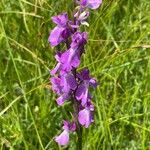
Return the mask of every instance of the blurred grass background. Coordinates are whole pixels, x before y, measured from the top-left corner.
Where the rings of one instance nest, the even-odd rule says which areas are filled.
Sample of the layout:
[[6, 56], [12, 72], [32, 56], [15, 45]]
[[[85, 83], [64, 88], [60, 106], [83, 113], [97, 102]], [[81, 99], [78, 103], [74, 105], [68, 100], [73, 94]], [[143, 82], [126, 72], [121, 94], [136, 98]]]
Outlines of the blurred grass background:
[[[104, 0], [101, 8], [96, 11], [92, 11], [89, 20], [90, 28], [85, 28], [89, 33], [89, 40], [86, 49], [86, 53], [83, 58], [80, 68], [89, 67], [92, 75], [96, 77], [101, 84], [94, 93], [93, 101], [96, 108], [95, 115], [95, 123], [88, 129], [84, 129], [83, 134], [83, 150], [150, 150], [150, 0]], [[8, 149], [15, 150], [53, 150], [61, 149], [53, 140], [54, 136], [61, 132], [62, 119], [70, 117], [68, 106], [70, 104], [66, 104], [62, 107], [57, 107], [55, 100], [56, 98], [50, 89], [49, 80], [49, 69], [53, 68], [55, 64], [54, 56], [54, 49], [51, 48], [48, 42], [49, 31], [55, 26], [50, 19], [51, 16], [67, 11], [70, 14], [73, 8], [72, 1], [62, 0], [0, 0], [0, 150]], [[70, 142], [70, 149], [74, 150], [76, 143], [76, 135], [72, 134]]]

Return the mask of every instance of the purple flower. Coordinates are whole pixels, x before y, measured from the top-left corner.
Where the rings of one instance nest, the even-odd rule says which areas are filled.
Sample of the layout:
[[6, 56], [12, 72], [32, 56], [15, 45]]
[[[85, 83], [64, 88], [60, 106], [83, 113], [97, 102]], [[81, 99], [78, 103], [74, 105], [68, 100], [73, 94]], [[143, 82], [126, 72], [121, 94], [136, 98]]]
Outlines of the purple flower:
[[58, 105], [61, 105], [59, 106], [63, 105], [66, 100], [70, 99], [71, 91], [76, 89], [77, 85], [77, 83], [74, 76], [70, 73], [69, 74], [65, 74], [59, 77], [53, 77], [50, 79], [52, 84], [52, 88], [54, 92], [56, 92], [59, 96], [56, 101]]
[[77, 51], [77, 54], [75, 50], [70, 48], [70, 49], [64, 52], [65, 53], [60, 53], [60, 52], [55, 55], [55, 58], [57, 61], [58, 62], [54, 69], [53, 68], [50, 72], [51, 75], [55, 75], [58, 72], [60, 72], [61, 76], [62, 75], [66, 73], [70, 72], [73, 67], [75, 68], [79, 66], [80, 62], [80, 56], [78, 52]]
[[51, 46], [56, 46], [62, 42], [64, 42], [71, 34], [71, 27], [67, 24], [69, 24], [68, 15], [66, 13], [62, 13], [64, 14], [61, 14], [57, 16], [52, 17], [53, 22], [56, 23], [57, 26], [51, 31], [48, 41], [50, 42]]
[[72, 132], [76, 130], [76, 126], [74, 122], [71, 123], [67, 121], [64, 121], [63, 129], [65, 130], [60, 134], [60, 135], [55, 137], [55, 141], [60, 145], [67, 145], [69, 142], [69, 131], [73, 131]]
[[85, 126], [85, 128], [88, 128], [90, 124], [94, 121], [93, 119], [92, 112], [90, 112], [94, 110], [94, 106], [93, 105], [89, 103], [84, 109], [80, 110], [78, 116], [78, 120], [81, 125]]
[[81, 104], [84, 106], [88, 101], [89, 98], [91, 97], [89, 93], [89, 86], [91, 86], [95, 88], [96, 88], [97, 84], [96, 80], [93, 78], [89, 76], [89, 70], [87, 69], [83, 69], [85, 70], [82, 70], [80, 74], [77, 75], [81, 83], [79, 85], [76, 91], [75, 95], [77, 100], [81, 100]]
[[88, 69], [83, 69], [79, 74], [77, 69], [80, 64], [80, 60], [82, 55], [85, 51], [85, 46], [87, 42], [87, 32], [80, 32], [80, 26], [85, 25], [90, 26], [86, 21], [89, 15], [89, 9], [86, 8], [97, 9], [101, 4], [103, 0], [73, 0], [81, 6], [75, 8], [74, 15], [72, 19], [73, 20], [69, 20], [67, 13], [63, 13], [59, 15], [52, 17], [52, 20], [56, 25], [51, 32], [48, 40], [52, 46], [56, 46], [61, 43], [65, 44], [67, 49], [65, 51], [56, 53], [55, 58], [57, 62], [56, 66], [49, 72], [53, 76], [50, 79], [52, 85], [52, 89], [58, 96], [56, 101], [59, 106], [63, 105], [66, 101], [70, 99], [72, 104], [75, 105], [72, 107], [76, 109], [72, 119], [76, 121], [74, 122], [63, 121], [63, 129], [62, 133], [55, 137], [55, 141], [60, 145], [67, 145], [69, 142], [69, 133], [76, 130], [76, 125], [83, 126], [87, 129], [93, 121], [93, 115], [94, 107], [91, 102], [92, 97], [90, 94], [89, 90], [91, 87], [95, 88], [97, 87], [97, 83], [95, 79], [91, 77]]
[[77, 0], [77, 4], [78, 3], [83, 7], [87, 7], [92, 9], [96, 9], [101, 5], [102, 1], [103, 0]]
[[81, 33], [83, 32], [76, 32], [72, 37], [72, 41], [70, 49], [64, 52], [61, 57], [62, 69], [67, 72], [71, 71], [72, 68], [77, 68], [79, 66], [80, 62], [80, 58], [82, 53], [83, 53], [84, 49], [84, 45], [86, 44], [87, 40], [87, 33], [85, 32]]

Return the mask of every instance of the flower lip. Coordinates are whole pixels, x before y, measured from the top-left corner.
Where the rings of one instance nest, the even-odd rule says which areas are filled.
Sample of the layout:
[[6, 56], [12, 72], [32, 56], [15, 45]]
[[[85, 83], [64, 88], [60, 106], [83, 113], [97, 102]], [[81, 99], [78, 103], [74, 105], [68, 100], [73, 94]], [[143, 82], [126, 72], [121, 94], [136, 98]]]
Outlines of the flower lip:
[[88, 107], [85, 107], [85, 108], [80, 111], [79, 110], [78, 119], [79, 123], [86, 128], [88, 128], [90, 124], [94, 121], [93, 118], [91, 111]]
[[66, 130], [64, 130], [60, 135], [55, 137], [55, 140], [58, 144], [64, 146], [62, 145], [67, 145], [69, 142], [69, 132]]
[[63, 39], [62, 34], [64, 32], [65, 28], [56, 26], [51, 32], [48, 40], [50, 42], [51, 46], [56, 46], [63, 41], [64, 41], [64, 37]]

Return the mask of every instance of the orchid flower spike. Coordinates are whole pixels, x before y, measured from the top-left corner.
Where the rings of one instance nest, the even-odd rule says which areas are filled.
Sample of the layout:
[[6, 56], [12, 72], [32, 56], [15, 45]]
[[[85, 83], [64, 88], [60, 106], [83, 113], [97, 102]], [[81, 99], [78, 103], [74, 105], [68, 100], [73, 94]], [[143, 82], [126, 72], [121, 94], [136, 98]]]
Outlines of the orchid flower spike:
[[50, 79], [52, 91], [57, 95], [56, 102], [59, 106], [61, 106], [68, 102], [73, 105], [74, 111], [70, 113], [72, 117], [73, 122], [65, 121], [63, 123], [63, 131], [59, 135], [54, 138], [57, 143], [62, 146], [69, 144], [69, 134], [72, 132], [76, 132], [80, 131], [79, 128], [83, 127], [88, 128], [94, 121], [93, 112], [94, 114], [94, 107], [91, 99], [93, 99], [90, 89], [95, 89], [98, 84], [95, 78], [91, 77], [90, 72], [87, 68], [82, 70], [78, 73], [78, 68], [80, 65], [82, 56], [86, 52], [85, 47], [87, 43], [88, 39], [88, 32], [81, 32], [80, 28], [83, 24], [88, 26], [87, 20], [90, 14], [88, 9], [97, 9], [101, 4], [103, 0], [74, 0], [79, 6], [77, 10], [73, 15], [71, 21], [69, 18], [67, 13], [62, 13], [58, 15], [52, 17], [52, 21], [56, 25], [50, 34], [48, 40], [51, 46], [57, 48], [57, 46], [61, 47], [65, 43], [66, 47], [64, 51], [57, 51], [55, 55], [55, 60], [56, 58], [57, 63], [54, 68], [50, 71], [51, 77]]

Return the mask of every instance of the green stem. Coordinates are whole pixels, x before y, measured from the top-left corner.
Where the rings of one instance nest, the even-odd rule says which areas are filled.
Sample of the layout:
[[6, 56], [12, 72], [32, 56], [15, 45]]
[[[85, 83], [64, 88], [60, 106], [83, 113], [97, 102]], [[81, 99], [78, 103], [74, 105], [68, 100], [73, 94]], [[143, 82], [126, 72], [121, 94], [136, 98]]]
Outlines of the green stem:
[[77, 150], [82, 150], [82, 126], [79, 124], [78, 119], [79, 105], [78, 101], [75, 99], [74, 98], [74, 103], [75, 117], [74, 115], [75, 119], [74, 117], [76, 123], [76, 127], [77, 139]]
[[[77, 140], [76, 150], [82, 150], [82, 127], [79, 122], [78, 120], [78, 116], [80, 104], [79, 103], [76, 99], [75, 97], [76, 89], [73, 96], [74, 101], [73, 102], [75, 114], [74, 118], [76, 125]], [[76, 71], [75, 67], [72, 71], [73, 74], [76, 79]], [[75, 0], [74, 2], [73, 0], [74, 4], [74, 8], [76, 5]], [[76, 21], [74, 17], [74, 19], [74, 24]], [[80, 9], [78, 14], [79, 16], [80, 13]]]
[[77, 138], [78, 136], [77, 143], [77, 150], [82, 150], [82, 128], [78, 123], [77, 132]]

